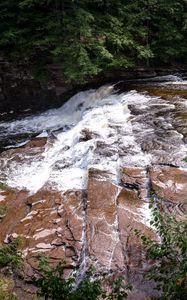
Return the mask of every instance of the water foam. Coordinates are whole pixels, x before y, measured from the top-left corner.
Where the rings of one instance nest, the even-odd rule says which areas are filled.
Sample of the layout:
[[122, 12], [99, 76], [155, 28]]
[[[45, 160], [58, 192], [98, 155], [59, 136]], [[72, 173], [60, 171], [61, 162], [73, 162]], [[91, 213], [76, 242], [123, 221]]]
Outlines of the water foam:
[[[95, 167], [107, 171], [111, 176], [112, 180], [118, 180], [118, 172], [121, 160], [122, 159], [118, 150], [119, 144], [120, 146], [133, 148], [133, 154], [130, 158], [126, 158], [141, 164], [141, 156], [144, 164], [147, 164], [147, 159], [145, 155], [141, 154], [141, 150], [133, 137], [131, 121], [130, 120], [131, 115], [127, 104], [138, 103], [143, 106], [149, 101], [149, 97], [138, 93], [135, 90], [128, 93], [117, 94], [113, 93], [113, 86], [105, 86], [97, 90], [92, 90], [79, 93], [73, 97], [59, 109], [50, 110], [37, 116], [27, 118], [13, 122], [5, 123], [1, 123], [1, 127], [6, 128], [7, 132], [14, 134], [14, 132], [44, 132], [44, 137], [46, 130], [55, 130], [56, 139], [52, 145], [48, 143], [43, 153], [27, 154], [19, 154], [4, 168], [7, 179], [7, 183], [9, 186], [21, 189], [25, 188], [32, 193], [36, 192], [46, 184], [56, 189], [62, 190], [75, 189], [85, 189], [87, 186], [87, 176], [89, 168]], [[22, 156], [20, 164], [18, 156]], [[69, 128], [64, 132], [63, 127]]]
[[[163, 134], [163, 129], [159, 128], [155, 131], [155, 118], [153, 112], [157, 115], [158, 110], [166, 109], [171, 109], [167, 102], [157, 97], [153, 97], [133, 91], [126, 93], [114, 93], [113, 86], [104, 86], [99, 89], [81, 92], [72, 97], [68, 102], [58, 109], [49, 110], [37, 116], [28, 117], [24, 119], [0, 124], [1, 131], [6, 130], [8, 134], [33, 132], [37, 132], [40, 137], [49, 135], [48, 142], [43, 153], [39, 150], [21, 151], [10, 157], [0, 159], [1, 173], [1, 178], [6, 177], [7, 184], [12, 187], [20, 189], [26, 189], [33, 193], [35, 193], [44, 186], [64, 191], [71, 189], [86, 189], [89, 169], [95, 168], [106, 172], [112, 181], [118, 183], [119, 179], [120, 167], [127, 166], [146, 167], [154, 161], [153, 155], [160, 154], [160, 149], [153, 151], [143, 151], [142, 148], [143, 143], [158, 137], [160, 133], [156, 135], [158, 130]], [[53, 132], [52, 142], [50, 142], [50, 138], [49, 130]], [[132, 114], [131, 109], [138, 109], [138, 113]], [[169, 138], [167, 144], [171, 144]]]

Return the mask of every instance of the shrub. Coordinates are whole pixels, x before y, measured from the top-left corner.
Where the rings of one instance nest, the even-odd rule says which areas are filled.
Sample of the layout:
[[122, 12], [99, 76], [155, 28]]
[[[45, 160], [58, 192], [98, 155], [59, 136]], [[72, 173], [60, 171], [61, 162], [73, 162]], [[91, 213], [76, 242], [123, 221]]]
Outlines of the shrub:
[[187, 221], [186, 214], [182, 220], [177, 220], [176, 215], [169, 215], [161, 211], [152, 204], [149, 206], [152, 210], [152, 220], [150, 223], [155, 227], [156, 231], [159, 236], [159, 240], [155, 240], [143, 235], [140, 231], [136, 230], [135, 233], [141, 240], [146, 252], [147, 258], [154, 260], [155, 264], [149, 269], [146, 275], [147, 278], [156, 281], [156, 288], [162, 292], [160, 299], [167, 300], [171, 299], [176, 300], [182, 300], [187, 299], [187, 230]]
[[4, 218], [6, 215], [8, 211], [8, 206], [6, 205], [0, 205], [0, 219]]
[[99, 298], [97, 297], [105, 297], [105, 291], [102, 287], [102, 280], [100, 279], [92, 280], [94, 269], [90, 268], [86, 273], [85, 277], [84, 278], [81, 282], [77, 289], [73, 290], [70, 296], [70, 299], [73, 300], [95, 300]]
[[22, 255], [18, 248], [20, 246], [21, 242], [21, 238], [19, 237], [18, 237], [9, 244], [7, 245], [0, 246], [0, 268], [7, 267], [11, 269], [12, 271], [16, 269], [21, 266], [22, 262]]
[[0, 181], [0, 190], [4, 190], [7, 189], [7, 184], [3, 182]]
[[104, 282], [106, 278], [99, 278], [93, 280], [94, 272], [92, 268], [88, 269], [83, 279], [77, 287], [76, 282], [75, 276], [72, 276], [67, 279], [64, 278], [65, 262], [63, 261], [58, 263], [58, 265], [54, 268], [50, 267], [48, 259], [42, 256], [39, 259], [39, 273], [40, 277], [33, 279], [34, 283], [39, 289], [38, 295], [46, 298], [44, 299], [61, 300], [98, 300], [96, 299], [121, 300], [127, 297], [127, 290], [130, 289], [130, 286], [124, 285], [123, 282], [124, 281], [121, 277], [114, 281], [111, 287], [111, 292], [107, 292], [103, 287]]
[[[59, 262], [59, 264], [55, 267], [57, 268], [51, 268], [48, 261], [46, 257], [41, 256], [40, 258], [39, 256], [39, 268], [40, 278], [38, 279], [34, 278], [34, 282], [36, 286], [40, 289], [38, 293], [39, 296], [43, 296], [47, 299], [49, 298], [58, 300], [59, 299], [66, 299], [70, 294], [71, 289], [72, 291], [72, 286], [74, 282], [73, 278], [67, 279], [66, 281], [63, 277], [64, 273], [64, 262]], [[60, 298], [62, 294], [64, 298]]]
[[110, 283], [111, 287], [111, 292], [108, 297], [109, 300], [121, 300], [125, 299], [128, 295], [127, 291], [132, 289], [132, 286], [130, 284], [124, 285], [124, 279], [122, 277], [118, 277], [118, 278]]

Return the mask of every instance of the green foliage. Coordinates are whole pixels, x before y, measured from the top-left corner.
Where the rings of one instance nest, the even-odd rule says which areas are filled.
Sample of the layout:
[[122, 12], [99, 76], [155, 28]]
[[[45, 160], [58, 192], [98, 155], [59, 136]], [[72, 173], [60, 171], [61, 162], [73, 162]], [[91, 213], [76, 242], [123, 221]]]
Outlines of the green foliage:
[[117, 279], [111, 282], [110, 283], [111, 289], [111, 293], [109, 294], [107, 299], [110, 300], [121, 300], [125, 299], [128, 295], [127, 291], [132, 289], [132, 286], [129, 284], [124, 284], [124, 279], [122, 277], [118, 277]]
[[63, 278], [64, 270], [64, 263], [62, 262], [59, 263], [56, 268], [51, 268], [48, 261], [46, 257], [39, 257], [39, 268], [40, 278], [38, 279], [34, 278], [34, 284], [38, 287], [40, 288], [40, 292], [38, 294], [39, 296], [43, 296], [47, 299], [48, 298], [59, 300], [62, 296], [63, 294], [64, 299], [68, 299], [67, 298], [71, 292], [72, 288], [72, 285], [74, 281], [72, 278], [66, 280]]
[[5, 190], [7, 187], [6, 183], [0, 181], [0, 190]]
[[42, 256], [39, 259], [39, 278], [33, 278], [34, 283], [39, 289], [38, 295], [46, 298], [44, 299], [61, 300], [98, 300], [96, 299], [121, 300], [127, 297], [127, 291], [131, 287], [128, 285], [124, 285], [123, 281], [124, 281], [121, 277], [116, 280], [112, 282], [111, 292], [107, 292], [103, 287], [104, 282], [104, 278], [94, 279], [93, 281], [94, 270], [91, 268], [87, 271], [83, 279], [77, 287], [76, 284], [76, 280], [75, 276], [71, 276], [66, 279], [64, 278], [65, 262], [63, 261], [59, 263], [55, 268], [50, 267], [48, 259]]
[[91, 1], [87, 0], [41, 0], [2, 0], [0, 4], [0, 48], [2, 53], [10, 58], [15, 60], [19, 59], [29, 61], [32, 63], [34, 70], [42, 63], [45, 75], [35, 74], [41, 78], [46, 78], [46, 68], [48, 64], [57, 63], [61, 66], [63, 76], [69, 81], [84, 82], [87, 78], [112, 68], [127, 68], [140, 65], [159, 63], [171, 63], [177, 60], [186, 61], [187, 47], [186, 37], [187, 31], [187, 24], [186, 20], [187, 10], [187, 5], [186, 0], [129, 0], [125, 1], [119, 0], [95, 0]]
[[[9, 277], [2, 275], [5, 273], [10, 275], [10, 272], [7, 272], [8, 271], [15, 272], [22, 264], [22, 257], [21, 253], [18, 249], [21, 243], [21, 239], [22, 238], [18, 237], [9, 244], [7, 245], [0, 246], [0, 300], [18, 300], [18, 298], [14, 292], [13, 293], [14, 284], [13, 280]], [[5, 271], [6, 268], [6, 272]]]
[[102, 287], [102, 280], [100, 279], [92, 280], [93, 272], [94, 270], [90, 268], [87, 272], [84, 278], [79, 285], [78, 288], [75, 289], [70, 296], [69, 299], [74, 300], [95, 300], [105, 296], [106, 292], [105, 291]]
[[187, 220], [186, 216], [181, 220], [177, 220], [174, 215], [169, 215], [165, 213], [161, 212], [151, 203], [152, 215], [152, 221], [150, 222], [155, 228], [159, 238], [159, 240], [154, 240], [144, 235], [136, 229], [135, 234], [140, 238], [144, 247], [145, 247], [147, 258], [155, 260], [155, 264], [149, 270], [146, 275], [147, 278], [155, 281], [157, 285], [157, 289], [162, 291], [162, 296], [159, 298], [165, 300], [169, 299], [182, 300], [186, 299], [187, 295], [187, 234], [186, 236], [187, 228]]
[[21, 239], [22, 238], [18, 237], [11, 242], [11, 243], [6, 245], [0, 246], [0, 268], [7, 267], [11, 270], [13, 271], [20, 267], [22, 263], [22, 255], [20, 251], [18, 249], [21, 243]]
[[17, 296], [13, 293], [13, 283], [11, 279], [4, 277], [0, 276], [0, 300], [18, 300]]
[[0, 219], [4, 218], [6, 215], [8, 211], [8, 207], [9, 206], [0, 204]]

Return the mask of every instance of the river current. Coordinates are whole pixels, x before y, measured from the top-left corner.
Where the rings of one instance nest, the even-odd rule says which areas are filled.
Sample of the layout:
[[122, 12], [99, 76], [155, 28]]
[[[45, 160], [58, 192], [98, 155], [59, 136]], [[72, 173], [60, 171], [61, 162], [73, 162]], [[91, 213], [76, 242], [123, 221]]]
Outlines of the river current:
[[[64, 191], [72, 189], [77, 190], [87, 189], [87, 174], [90, 169], [97, 169], [105, 172], [111, 181], [118, 183], [122, 166], [147, 167], [156, 164], [173, 166], [186, 169], [187, 165], [183, 158], [187, 155], [187, 81], [177, 76], [164, 76], [130, 84], [130, 90], [124, 92], [118, 89], [118, 85], [106, 85], [96, 89], [80, 92], [74, 96], [61, 107], [57, 109], [52, 109], [40, 114], [26, 117], [22, 119], [6, 122], [0, 121], [0, 138], [3, 149], [0, 158], [0, 181], [13, 188], [28, 190], [31, 194], [35, 193], [44, 186], [54, 190]], [[48, 138], [44, 148], [24, 148], [33, 135], [36, 138]]]

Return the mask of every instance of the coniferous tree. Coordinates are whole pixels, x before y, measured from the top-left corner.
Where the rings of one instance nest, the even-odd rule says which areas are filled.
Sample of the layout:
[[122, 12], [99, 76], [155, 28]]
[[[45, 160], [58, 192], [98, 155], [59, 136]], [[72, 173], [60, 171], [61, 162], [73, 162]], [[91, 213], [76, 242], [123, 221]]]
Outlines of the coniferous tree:
[[187, 32], [187, 5], [186, 0], [114, 0], [37, 0], [2, 0], [0, 4], [0, 50], [2, 54], [12, 59], [28, 60], [37, 66], [44, 69], [48, 63], [58, 63], [61, 67], [63, 74], [67, 79], [75, 81], [84, 81], [89, 77], [112, 68], [127, 68], [139, 66], [168, 63], [183, 62], [186, 60], [187, 48], [186, 36]]

